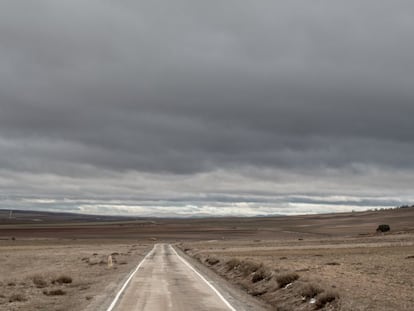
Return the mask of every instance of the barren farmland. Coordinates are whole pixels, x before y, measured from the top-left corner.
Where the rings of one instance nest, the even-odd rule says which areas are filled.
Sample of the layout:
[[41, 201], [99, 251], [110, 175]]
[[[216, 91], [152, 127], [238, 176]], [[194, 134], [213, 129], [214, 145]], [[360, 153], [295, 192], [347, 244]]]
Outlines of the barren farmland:
[[[125, 278], [155, 243], [174, 243], [184, 250], [189, 259], [194, 258], [215, 273], [236, 290], [247, 293], [268, 304], [270, 310], [312, 310], [316, 308], [323, 310], [414, 310], [414, 208], [385, 211], [321, 215], [257, 218], [165, 219], [94, 219], [90, 217], [70, 216], [63, 217], [50, 214], [15, 214], [13, 219], [9, 219], [6, 211], [0, 213], [0, 310], [104, 310]], [[390, 224], [390, 233], [380, 234], [375, 232], [378, 224]], [[112, 265], [108, 265], [108, 258], [111, 254]]]

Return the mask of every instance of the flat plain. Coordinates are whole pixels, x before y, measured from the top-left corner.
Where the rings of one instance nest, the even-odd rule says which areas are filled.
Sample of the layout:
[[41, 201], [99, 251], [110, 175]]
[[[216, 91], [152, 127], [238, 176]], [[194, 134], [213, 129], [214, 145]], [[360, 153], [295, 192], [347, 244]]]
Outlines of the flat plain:
[[[28, 212], [14, 212], [11, 218], [8, 211], [0, 211], [0, 310], [104, 310], [127, 275], [154, 245], [161, 242], [174, 243], [184, 250], [186, 254], [213, 270], [234, 287], [246, 292], [267, 303], [272, 310], [314, 310], [321, 297], [327, 301], [318, 307], [322, 310], [414, 310], [414, 208], [401, 209], [355, 213], [278, 217], [242, 218], [176, 219], [145, 219]], [[378, 224], [390, 224], [391, 232], [384, 234], [375, 233]], [[287, 284], [281, 281], [282, 276], [288, 279]], [[112, 265], [107, 263], [111, 255]]]

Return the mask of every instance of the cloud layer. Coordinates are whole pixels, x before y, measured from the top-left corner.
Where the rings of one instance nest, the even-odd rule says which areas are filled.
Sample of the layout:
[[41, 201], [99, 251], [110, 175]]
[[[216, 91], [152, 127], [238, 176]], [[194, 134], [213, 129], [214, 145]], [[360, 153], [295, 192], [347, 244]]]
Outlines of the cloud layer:
[[278, 1], [213, 1], [203, 4], [192, 1], [62, 1], [42, 0], [32, 3], [7, 1], [0, 4], [0, 191], [2, 208], [38, 208], [103, 213], [133, 213], [149, 215], [240, 215], [334, 211], [396, 205], [414, 199], [410, 187], [414, 181], [414, 121], [414, 42], [411, 37], [414, 26], [414, 5], [409, 1], [378, 2], [373, 0], [340, 2]]

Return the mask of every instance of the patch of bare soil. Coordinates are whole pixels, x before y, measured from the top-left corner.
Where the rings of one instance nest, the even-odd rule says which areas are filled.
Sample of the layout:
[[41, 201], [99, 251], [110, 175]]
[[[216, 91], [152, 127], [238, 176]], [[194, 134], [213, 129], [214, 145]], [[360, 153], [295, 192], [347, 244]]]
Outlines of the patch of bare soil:
[[108, 299], [113, 296], [120, 283], [151, 247], [151, 245], [112, 241], [83, 241], [79, 244], [75, 241], [59, 240], [38, 241], [34, 240], [21, 240], [12, 242], [0, 241], [0, 310], [16, 311], [21, 310], [29, 311], [36, 310], [103, 310]]
[[180, 244], [183, 250], [231, 282], [239, 286], [252, 295], [270, 304], [277, 310], [341, 310], [345, 311], [366, 310], [414, 310], [414, 259], [414, 234], [399, 234], [367, 237], [299, 240], [235, 241], [212, 241]]

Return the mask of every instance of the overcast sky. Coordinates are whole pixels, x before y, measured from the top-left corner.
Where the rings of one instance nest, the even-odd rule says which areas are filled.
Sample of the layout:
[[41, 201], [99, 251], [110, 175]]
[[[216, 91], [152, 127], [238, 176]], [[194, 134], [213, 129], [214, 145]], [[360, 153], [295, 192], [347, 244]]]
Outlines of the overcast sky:
[[290, 214], [358, 210], [412, 203], [414, 198], [414, 3], [410, 1], [349, 0], [345, 1], [263, 1], [72, 0], [6, 1], [0, 2], [0, 208], [61, 210], [87, 213], [152, 215], [157, 216]]

